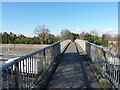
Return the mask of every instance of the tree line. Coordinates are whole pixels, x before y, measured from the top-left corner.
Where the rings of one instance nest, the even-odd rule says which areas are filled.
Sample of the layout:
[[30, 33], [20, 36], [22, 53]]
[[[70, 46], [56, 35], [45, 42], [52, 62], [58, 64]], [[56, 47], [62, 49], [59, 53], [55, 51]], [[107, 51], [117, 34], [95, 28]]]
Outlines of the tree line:
[[65, 29], [61, 30], [60, 35], [55, 36], [55, 35], [50, 33], [50, 29], [49, 29], [44, 25], [40, 25], [42, 26], [37, 26], [33, 31], [37, 36], [32, 37], [28, 37], [21, 34], [17, 35], [11, 32], [9, 33], [6, 32], [0, 33], [1, 40], [0, 41], [1, 44], [51, 44], [58, 41], [62, 40], [71, 39], [73, 42], [76, 39], [81, 39], [86, 40], [90, 42], [94, 43], [98, 45], [103, 45], [101, 46], [107, 47], [108, 45], [108, 41], [112, 36], [109, 34], [102, 34], [102, 36], [98, 36], [96, 31], [94, 30], [88, 33], [84, 32], [79, 33], [81, 34], [78, 34], [74, 33], [69, 31], [71, 30]]
[[71, 32], [67, 29], [63, 29], [61, 32], [61, 35], [59, 35], [55, 36], [55, 35], [50, 33], [50, 31], [45, 25], [41, 25], [41, 26], [36, 27], [34, 31], [33, 29], [33, 34], [34, 32], [37, 36], [32, 37], [28, 37], [22, 34], [20, 34], [18, 35], [11, 32], [9, 33], [6, 32], [0, 33], [0, 40], [1, 38], [0, 43], [3, 44], [52, 44], [52, 43], [65, 39], [63, 40], [67, 39], [71, 39], [73, 41], [75, 40], [77, 36], [78, 36], [80, 35]]
[[104, 47], [108, 47], [109, 43], [108, 42], [110, 39], [111, 38], [113, 37], [111, 35], [107, 33], [103, 34], [100, 36], [97, 34], [97, 31], [93, 31], [95, 30], [91, 31], [90, 33], [86, 33], [84, 32], [80, 33], [80, 39], [86, 40], [95, 44], [100, 45]]

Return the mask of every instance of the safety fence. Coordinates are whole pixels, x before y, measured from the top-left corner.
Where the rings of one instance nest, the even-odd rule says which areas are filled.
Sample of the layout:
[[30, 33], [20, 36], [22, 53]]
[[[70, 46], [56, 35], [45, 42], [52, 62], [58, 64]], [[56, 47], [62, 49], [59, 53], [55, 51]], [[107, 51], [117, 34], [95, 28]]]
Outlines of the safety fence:
[[118, 88], [120, 88], [120, 69], [119, 71], [120, 65], [120, 54], [113, 52], [101, 46], [99, 46], [90, 42], [83, 40], [79, 40], [78, 38], [75, 42], [79, 44], [83, 50], [85, 55], [86, 54], [87, 54], [93, 63], [101, 73], [102, 75], [106, 77], [109, 81], [111, 81], [114, 86]]
[[[0, 67], [0, 76], [1, 74], [0, 83], [0, 89], [9, 88], [30, 88], [34, 87], [35, 83], [42, 78], [50, 67], [55, 64], [55, 59], [58, 55], [62, 53], [65, 48], [71, 41], [72, 40], [63, 40], [58, 42], [57, 42], [46, 47], [31, 53], [21, 57], [15, 60], [5, 64]], [[47, 75], [46, 76], [47, 78]]]

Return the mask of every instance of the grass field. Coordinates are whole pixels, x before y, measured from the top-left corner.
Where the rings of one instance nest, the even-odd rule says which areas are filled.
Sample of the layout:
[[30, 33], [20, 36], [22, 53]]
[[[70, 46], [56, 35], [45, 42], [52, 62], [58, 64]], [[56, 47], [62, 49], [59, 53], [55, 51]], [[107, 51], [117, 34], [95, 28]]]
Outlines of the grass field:
[[30, 53], [40, 49], [49, 45], [39, 45], [41, 44], [37, 45], [25, 44], [0, 44], [0, 61], [3, 60], [1, 61], [6, 60], [7, 60], [11, 58], [14, 58], [19, 56], [19, 57]]
[[22, 44], [2, 44], [0, 45], [1, 51], [0, 52], [4, 53], [8, 53], [21, 54], [26, 54], [37, 50], [47, 46], [48, 45], [36, 45]]

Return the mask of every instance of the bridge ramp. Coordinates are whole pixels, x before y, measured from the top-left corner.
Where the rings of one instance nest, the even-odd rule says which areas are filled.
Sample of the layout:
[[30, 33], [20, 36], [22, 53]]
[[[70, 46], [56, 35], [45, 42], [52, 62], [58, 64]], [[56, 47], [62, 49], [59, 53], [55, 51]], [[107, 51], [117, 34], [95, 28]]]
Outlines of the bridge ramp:
[[81, 55], [78, 54], [76, 45], [74, 44], [76, 43], [71, 43], [68, 47], [63, 56], [61, 61], [52, 78], [47, 88], [101, 88], [99, 83], [95, 77], [90, 67], [85, 59], [85, 56]]

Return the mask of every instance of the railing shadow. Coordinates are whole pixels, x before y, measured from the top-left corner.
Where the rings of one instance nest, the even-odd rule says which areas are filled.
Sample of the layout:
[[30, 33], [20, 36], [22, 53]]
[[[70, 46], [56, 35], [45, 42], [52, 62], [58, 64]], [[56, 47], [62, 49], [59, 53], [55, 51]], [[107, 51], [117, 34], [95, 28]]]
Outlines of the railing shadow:
[[84, 65], [85, 62], [86, 64], [85, 58], [84, 60], [85, 55], [80, 55], [81, 61], [80, 59], [80, 64], [82, 71], [84, 79], [84, 82], [86, 86], [86, 88], [91, 88], [90, 82], [87, 75]]
[[[63, 57], [64, 58], [61, 62], [59, 66], [58, 67], [60, 68], [57, 68], [57, 72], [55, 72], [54, 78], [51, 79], [54, 81], [50, 82], [50, 83], [49, 87], [52, 88], [57, 87], [61, 87], [59, 86], [63, 87], [76, 88], [92, 88], [90, 84], [92, 82], [91, 78], [90, 80], [89, 78], [86, 71], [84, 63], [86, 63], [84, 56], [85, 55], [80, 55], [79, 57], [78, 53], [65, 53]], [[71, 57], [72, 56], [75, 58], [69, 58], [68, 60], [68, 57]]]

